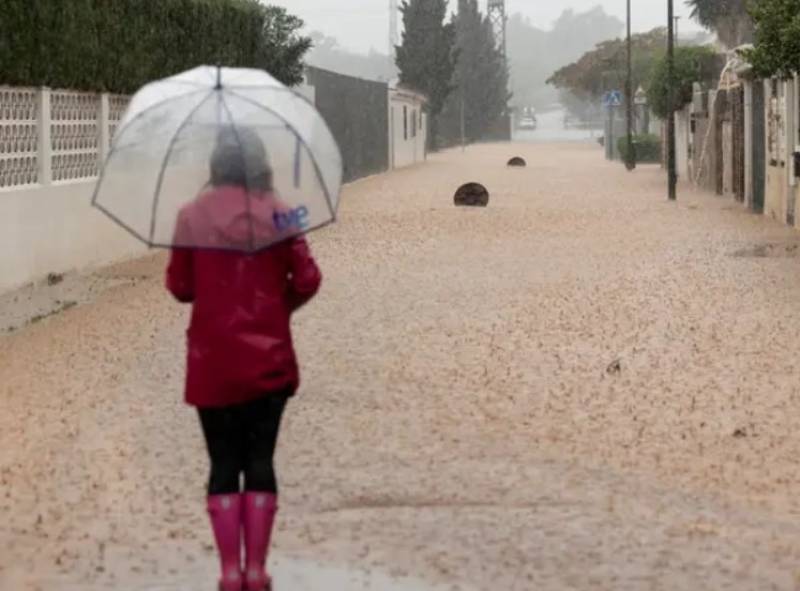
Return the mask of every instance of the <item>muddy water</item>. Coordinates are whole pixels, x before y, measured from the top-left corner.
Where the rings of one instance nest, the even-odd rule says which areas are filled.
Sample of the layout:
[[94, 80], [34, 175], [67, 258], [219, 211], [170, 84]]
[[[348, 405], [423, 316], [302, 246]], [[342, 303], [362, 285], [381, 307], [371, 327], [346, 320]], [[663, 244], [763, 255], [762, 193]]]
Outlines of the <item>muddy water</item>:
[[[666, 203], [662, 170], [643, 166], [631, 175], [590, 144], [529, 144], [480, 146], [433, 156], [425, 165], [357, 182], [346, 189], [339, 224], [313, 235], [313, 246], [326, 276], [323, 291], [294, 321], [305, 382], [288, 410], [278, 450], [281, 504], [275, 538], [278, 581], [329, 565], [346, 578], [367, 571], [378, 576], [342, 588], [388, 589], [389, 579], [419, 586], [486, 590], [795, 589], [800, 578], [800, 375], [797, 364], [800, 288], [796, 231], [745, 211], [730, 201], [681, 189], [678, 203]], [[214, 553], [203, 506], [206, 459], [195, 415], [181, 403], [185, 309], [169, 301], [162, 288], [163, 260], [157, 256], [67, 283], [73, 306], [0, 338], [0, 590], [213, 589]], [[454, 189], [467, 181], [482, 182], [492, 194], [489, 207], [479, 211], [453, 208]], [[509, 170], [504, 164], [516, 153], [527, 159], [528, 168]]]

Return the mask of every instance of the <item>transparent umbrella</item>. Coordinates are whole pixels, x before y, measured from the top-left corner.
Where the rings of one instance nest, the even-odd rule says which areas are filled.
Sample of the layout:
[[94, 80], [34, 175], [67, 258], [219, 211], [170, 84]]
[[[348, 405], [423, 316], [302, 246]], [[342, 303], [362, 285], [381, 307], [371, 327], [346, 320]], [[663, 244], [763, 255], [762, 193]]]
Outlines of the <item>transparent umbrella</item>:
[[302, 234], [335, 221], [342, 178], [342, 162], [338, 146], [321, 116], [310, 102], [263, 71], [203, 66], [145, 86], [134, 96], [120, 124], [94, 194], [93, 205], [151, 247], [207, 248], [254, 252], [295, 235]]

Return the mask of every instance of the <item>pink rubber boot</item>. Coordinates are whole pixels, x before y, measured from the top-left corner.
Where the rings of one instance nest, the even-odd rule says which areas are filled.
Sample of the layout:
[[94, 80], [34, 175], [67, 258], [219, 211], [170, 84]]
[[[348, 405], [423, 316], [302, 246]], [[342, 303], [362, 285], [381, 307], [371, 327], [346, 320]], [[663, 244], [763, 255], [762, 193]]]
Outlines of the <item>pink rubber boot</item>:
[[271, 580], [266, 571], [266, 563], [275, 516], [277, 509], [277, 498], [274, 494], [259, 492], [246, 492], [244, 496], [244, 505], [243, 516], [245, 547], [245, 591], [271, 591]]
[[216, 495], [208, 497], [207, 506], [220, 558], [222, 575], [219, 584], [219, 591], [242, 591], [241, 554], [241, 529], [242, 503], [241, 494], [229, 494], [227, 495]]

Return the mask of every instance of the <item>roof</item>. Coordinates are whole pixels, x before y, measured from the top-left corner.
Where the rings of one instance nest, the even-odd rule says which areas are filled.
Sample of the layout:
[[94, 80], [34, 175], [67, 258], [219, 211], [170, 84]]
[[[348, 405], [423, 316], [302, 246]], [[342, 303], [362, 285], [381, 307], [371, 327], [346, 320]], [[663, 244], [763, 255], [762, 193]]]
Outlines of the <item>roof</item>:
[[427, 96], [412, 89], [398, 85], [394, 87], [390, 87], [390, 93], [399, 98], [423, 104], [427, 104], [428, 100]]

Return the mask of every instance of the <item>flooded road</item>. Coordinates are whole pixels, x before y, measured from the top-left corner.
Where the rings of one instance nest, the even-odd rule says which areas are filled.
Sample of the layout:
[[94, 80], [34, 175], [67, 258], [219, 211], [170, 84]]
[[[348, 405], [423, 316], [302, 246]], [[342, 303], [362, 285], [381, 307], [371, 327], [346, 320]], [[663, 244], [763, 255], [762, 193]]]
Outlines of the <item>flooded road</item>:
[[[677, 204], [666, 202], [663, 170], [643, 165], [630, 174], [589, 142], [478, 145], [431, 156], [426, 164], [362, 180], [345, 188], [339, 223], [311, 236], [325, 279], [321, 294], [293, 320], [303, 375], [302, 389], [289, 406], [277, 453], [281, 496], [273, 559], [277, 591], [324, 589], [510, 591], [795, 590], [800, 579], [800, 413], [798, 236], [794, 230], [746, 212], [734, 202], [681, 187]], [[163, 254], [0, 299], [15, 328], [0, 339], [0, 586], [3, 591], [213, 590], [216, 559], [203, 504], [207, 462], [196, 414], [181, 403], [187, 310], [171, 301], [163, 288]], [[484, 182], [492, 196], [487, 209], [455, 209], [452, 194], [465, 181]], [[529, 167], [511, 170], [504, 165], [512, 154], [524, 156]]]
[[538, 125], [536, 130], [529, 130], [515, 129], [512, 134], [514, 141], [521, 142], [591, 142], [602, 136], [602, 129], [578, 129], [565, 127], [566, 112], [562, 110], [552, 110], [537, 114]]

